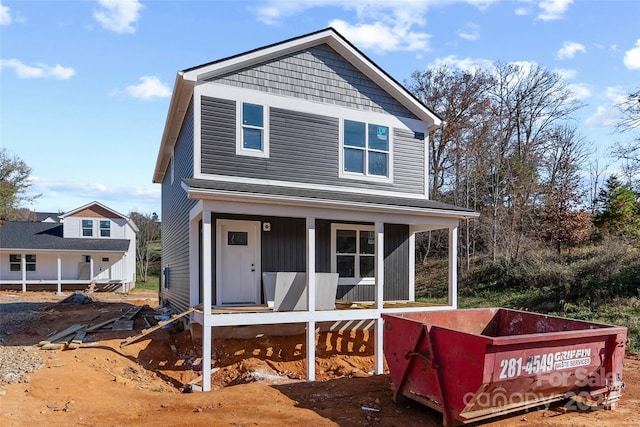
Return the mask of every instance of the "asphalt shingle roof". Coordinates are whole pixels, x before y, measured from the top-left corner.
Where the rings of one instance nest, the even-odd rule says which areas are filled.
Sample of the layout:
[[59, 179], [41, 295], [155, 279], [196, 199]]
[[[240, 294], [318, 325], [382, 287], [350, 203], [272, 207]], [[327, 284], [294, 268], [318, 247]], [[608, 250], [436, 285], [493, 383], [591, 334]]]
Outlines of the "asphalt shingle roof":
[[0, 248], [5, 249], [59, 250], [66, 251], [115, 251], [124, 252], [128, 250], [129, 244], [129, 239], [110, 239], [104, 238], [100, 239], [90, 238], [63, 238], [63, 225], [58, 223], [26, 222], [10, 221], [3, 224], [0, 228]]
[[474, 214], [473, 210], [431, 200], [402, 197], [396, 197], [325, 190], [254, 184], [241, 183], [203, 179], [182, 179], [191, 188], [196, 189], [225, 191], [249, 194], [260, 194], [308, 199], [323, 201], [329, 201], [363, 203], [378, 205], [430, 210], [443, 210], [465, 214]]

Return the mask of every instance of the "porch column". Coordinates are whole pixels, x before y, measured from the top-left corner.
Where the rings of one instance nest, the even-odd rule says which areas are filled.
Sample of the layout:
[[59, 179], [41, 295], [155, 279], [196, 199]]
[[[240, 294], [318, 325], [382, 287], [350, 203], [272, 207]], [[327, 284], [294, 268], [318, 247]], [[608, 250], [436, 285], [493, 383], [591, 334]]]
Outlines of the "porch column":
[[[311, 217], [306, 217], [307, 243], [307, 254], [306, 261], [307, 283], [307, 308], [310, 313], [314, 313], [316, 304], [316, 281], [315, 276], [316, 270], [315, 257], [316, 259], [315, 250], [316, 245], [315, 232], [315, 218]], [[315, 381], [315, 356], [316, 352], [315, 333], [315, 320], [309, 320], [307, 323], [306, 334], [306, 372], [308, 381]], [[309, 317], [313, 319], [313, 314]]]
[[26, 292], [26, 279], [27, 281], [26, 274], [26, 254], [22, 253], [24, 254], [21, 254], [21, 264], [22, 284], [22, 292]]
[[[206, 319], [211, 315], [212, 299], [212, 268], [211, 264], [212, 254], [212, 216], [210, 211], [204, 211], [202, 217], [202, 264], [203, 308], [205, 321], [203, 327], [202, 376], [202, 391], [211, 391], [211, 379], [212, 327], [206, 325]], [[191, 259], [190, 263], [198, 262], [197, 259]]]
[[94, 277], [94, 257], [92, 254], [90, 257], [90, 281], [93, 281]]
[[408, 251], [409, 255], [409, 301], [415, 301], [415, 262], [416, 256], [415, 244], [416, 234], [414, 230], [410, 229], [409, 240], [409, 247]]
[[380, 310], [383, 308], [384, 290], [384, 223], [378, 220], [375, 224], [375, 234], [376, 232], [375, 240], [376, 244], [375, 245], [375, 305], [376, 309]]
[[189, 221], [189, 267], [190, 289], [189, 293], [190, 297], [189, 303], [191, 307], [199, 304], [201, 296], [200, 293], [200, 284], [199, 263], [198, 261], [200, 256], [199, 243], [199, 215]]
[[[375, 307], [379, 312], [383, 310], [384, 296], [384, 222], [376, 220], [375, 225], [375, 254], [375, 291], [376, 295], [375, 300]], [[384, 370], [383, 349], [383, 321], [379, 314], [375, 322], [375, 336], [374, 340], [375, 346], [374, 352], [375, 364], [375, 370], [376, 374], [383, 374]]]
[[457, 237], [458, 225], [449, 227], [448, 238], [449, 247], [448, 254], [448, 277], [449, 303], [453, 308], [457, 308]]
[[62, 274], [61, 272], [62, 266], [61, 255], [59, 252], [57, 255], [57, 293], [61, 295], [61, 278]]

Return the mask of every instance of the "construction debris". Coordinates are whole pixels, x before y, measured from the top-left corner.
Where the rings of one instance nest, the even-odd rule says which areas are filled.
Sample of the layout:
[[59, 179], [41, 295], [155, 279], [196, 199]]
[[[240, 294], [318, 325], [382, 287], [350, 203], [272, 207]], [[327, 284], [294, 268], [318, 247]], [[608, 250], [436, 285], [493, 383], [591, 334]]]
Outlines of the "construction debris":
[[120, 345], [121, 348], [132, 343], [145, 336], [173, 322], [181, 318], [194, 311], [195, 309], [193, 306], [186, 311], [172, 316], [167, 320], [161, 321], [156, 325], [150, 328], [144, 330], [139, 334], [135, 336], [130, 337], [123, 341]]

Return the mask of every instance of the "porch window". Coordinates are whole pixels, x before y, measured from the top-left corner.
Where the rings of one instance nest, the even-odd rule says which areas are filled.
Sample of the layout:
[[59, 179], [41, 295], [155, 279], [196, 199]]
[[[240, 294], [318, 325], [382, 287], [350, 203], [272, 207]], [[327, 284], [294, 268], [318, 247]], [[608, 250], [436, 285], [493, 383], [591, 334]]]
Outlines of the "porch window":
[[361, 225], [348, 225], [334, 224], [332, 236], [332, 271], [339, 273], [340, 284], [373, 284], [375, 275], [375, 235], [373, 227]]
[[92, 237], [93, 235], [93, 220], [82, 220], [82, 236], [85, 237]]
[[236, 150], [236, 154], [243, 155], [261, 157], [268, 157], [268, 128], [267, 124], [268, 120], [267, 115], [268, 108], [262, 105], [243, 102], [239, 102], [237, 114], [239, 119], [238, 132], [238, 137]]
[[[21, 254], [9, 254], [10, 267], [10, 271], [21, 271]], [[36, 254], [25, 254], [26, 267], [26, 271], [36, 271]]]
[[110, 237], [110, 223], [112, 223], [108, 220], [101, 220], [99, 226], [100, 224], [100, 236], [103, 237]]
[[389, 127], [381, 125], [348, 120], [344, 120], [343, 133], [343, 168], [344, 176], [349, 176], [350, 174], [376, 178], [390, 178], [389, 167], [390, 148], [389, 133]]

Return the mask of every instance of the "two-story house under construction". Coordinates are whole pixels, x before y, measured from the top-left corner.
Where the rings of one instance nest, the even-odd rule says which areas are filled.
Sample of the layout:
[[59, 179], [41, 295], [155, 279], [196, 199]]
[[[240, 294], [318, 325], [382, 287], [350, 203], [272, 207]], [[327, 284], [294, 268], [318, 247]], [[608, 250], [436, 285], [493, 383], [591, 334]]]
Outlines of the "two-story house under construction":
[[[162, 185], [162, 209], [163, 301], [178, 310], [198, 306], [190, 320], [203, 326], [203, 390], [210, 390], [212, 332], [216, 326], [306, 323], [307, 378], [315, 379], [315, 330], [319, 322], [374, 321], [377, 372], [383, 371], [381, 312], [418, 309], [397, 306], [397, 302], [415, 300], [415, 235], [420, 232], [439, 229], [449, 230], [449, 304], [417, 308], [436, 310], [456, 307], [456, 245], [459, 220], [477, 216], [473, 211], [428, 200], [428, 134], [441, 120], [401, 85], [334, 30], [330, 28], [181, 71], [177, 75], [153, 179]], [[335, 300], [370, 302], [366, 305], [335, 304]]]

